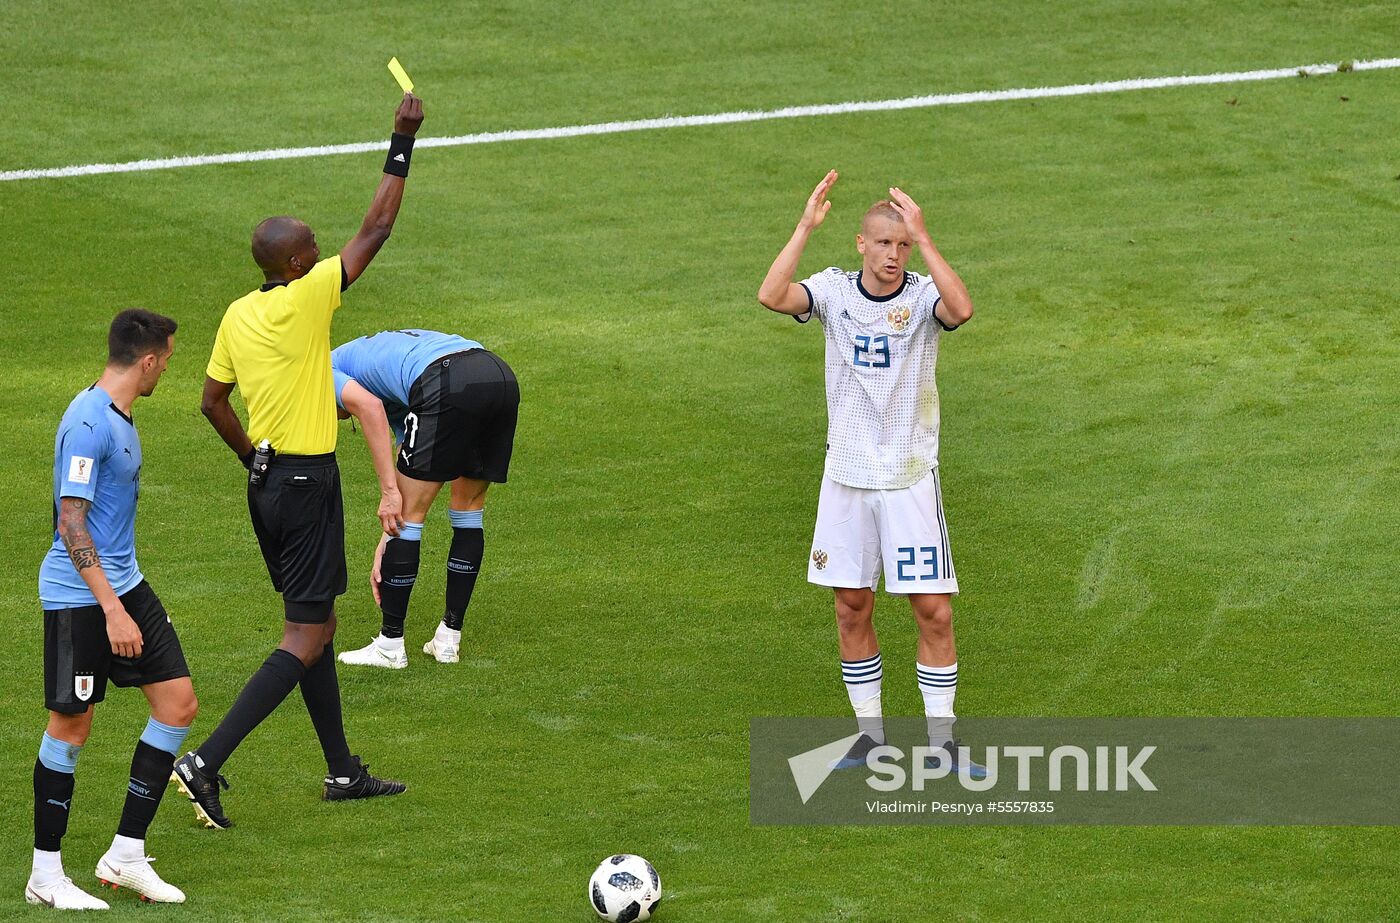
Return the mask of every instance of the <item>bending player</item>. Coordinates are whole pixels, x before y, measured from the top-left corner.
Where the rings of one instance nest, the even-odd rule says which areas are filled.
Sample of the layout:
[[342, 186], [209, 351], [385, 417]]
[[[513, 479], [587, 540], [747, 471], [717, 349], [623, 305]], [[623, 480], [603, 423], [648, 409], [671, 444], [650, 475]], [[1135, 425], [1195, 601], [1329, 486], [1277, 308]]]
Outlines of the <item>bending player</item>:
[[104, 699], [107, 685], [140, 687], [152, 711], [133, 754], [125, 803], [112, 845], [97, 863], [95, 875], [104, 885], [128, 887], [150, 902], [184, 902], [185, 894], [156, 875], [145, 849], [145, 835], [163, 796], [175, 757], [196, 714], [197, 704], [181, 643], [159, 598], [145, 580], [135, 556], [135, 520], [142, 462], [141, 444], [130, 412], [137, 399], [153, 394], [173, 352], [174, 320], [134, 308], [118, 314], [110, 326], [108, 362], [99, 380], [72, 400], [57, 430], [54, 460], [54, 534], [39, 574], [39, 592], [44, 615], [44, 698], [50, 714], [34, 769], [35, 837], [33, 867], [25, 892], [27, 902], [62, 909], [108, 909], [107, 903], [80, 890], [63, 871], [60, 846], [68, 825], [78, 757], [90, 733], [96, 704]]
[[389, 428], [397, 439], [397, 492], [401, 495], [403, 522], [396, 535], [384, 534], [376, 550], [370, 585], [383, 616], [380, 634], [366, 647], [340, 654], [341, 663], [400, 669], [408, 665], [403, 639], [408, 603], [419, 569], [421, 535], [429, 508], [445, 483], [452, 483], [448, 515], [454, 532], [447, 561], [446, 598], [443, 618], [422, 650], [444, 663], [458, 662], [463, 621], [481, 566], [484, 547], [483, 508], [489, 483], [506, 483], [518, 413], [520, 387], [508, 364], [473, 340], [434, 331], [411, 329], [380, 332], [345, 343], [331, 352], [336, 398], [342, 415], [361, 419], [385, 496], [393, 485], [394, 461]]
[[[855, 242], [863, 262], [858, 272], [829, 268], [795, 284], [792, 280], [806, 242], [831, 209], [827, 194], [839, 176], [831, 170], [813, 191], [794, 233], [769, 270], [757, 295], [762, 305], [804, 323], [814, 315], [822, 324], [826, 341], [827, 453], [807, 578], [812, 583], [833, 588], [843, 677], [862, 735], [838, 767], [863, 765], [871, 748], [885, 742], [880, 697], [883, 668], [872, 614], [882, 564], [887, 592], [908, 596], [919, 630], [917, 674], [929, 727], [930, 746], [956, 756], [951, 737], [957, 676], [951, 597], [958, 592], [938, 478], [939, 405], [934, 374], [941, 332], [956, 329], [973, 315], [973, 306], [965, 286], [931, 241], [919, 206], [897, 187], [866, 212]], [[926, 277], [904, 269], [915, 245], [931, 273]]]

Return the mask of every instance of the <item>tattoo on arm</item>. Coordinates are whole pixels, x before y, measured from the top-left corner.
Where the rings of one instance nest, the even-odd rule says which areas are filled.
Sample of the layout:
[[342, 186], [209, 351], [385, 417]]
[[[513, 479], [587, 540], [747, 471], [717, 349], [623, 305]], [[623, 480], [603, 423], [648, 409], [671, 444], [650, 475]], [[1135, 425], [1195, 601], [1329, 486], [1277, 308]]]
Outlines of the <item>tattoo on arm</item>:
[[91, 505], [91, 501], [81, 498], [65, 497], [61, 500], [58, 530], [76, 569], [80, 572], [85, 569], [99, 564], [99, 559], [86, 523], [87, 512]]

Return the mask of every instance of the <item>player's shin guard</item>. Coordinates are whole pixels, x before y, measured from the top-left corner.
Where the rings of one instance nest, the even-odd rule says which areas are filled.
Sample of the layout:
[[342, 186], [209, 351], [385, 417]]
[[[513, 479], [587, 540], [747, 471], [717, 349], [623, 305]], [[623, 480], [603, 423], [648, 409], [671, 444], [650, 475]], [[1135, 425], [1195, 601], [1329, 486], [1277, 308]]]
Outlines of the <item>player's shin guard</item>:
[[385, 638], [402, 638], [410, 596], [418, 575], [423, 524], [405, 522], [401, 528], [399, 536], [388, 538], [381, 561], [381, 576], [380, 591], [382, 619], [381, 635]]
[[35, 803], [34, 826], [34, 848], [39, 851], [57, 854], [66, 831], [75, 784], [74, 772], [81, 747], [58, 740], [44, 733], [33, 777]]
[[447, 628], [457, 631], [461, 630], [480, 569], [484, 553], [483, 510], [468, 511], [450, 510], [449, 517], [454, 531], [447, 563], [446, 596], [443, 623]]
[[300, 683], [302, 695], [325, 756], [330, 774], [334, 776], [350, 775], [354, 767], [343, 727], [343, 719], [334, 648], [332, 643], [326, 645], [320, 659], [307, 670]]
[[189, 731], [189, 727], [175, 727], [164, 724], [151, 717], [137, 744], [132, 760], [126, 798], [117, 831], [118, 836], [142, 841], [156, 812], [169, 780], [173, 763]]
[[885, 743], [881, 701], [882, 655], [878, 651], [872, 657], [854, 661], [841, 660], [842, 674], [851, 704], [856, 715], [859, 729], [879, 744]]
[[954, 720], [954, 703], [957, 681], [957, 663], [944, 666], [927, 666], [921, 663], [916, 664], [920, 691], [925, 703], [925, 711], [928, 727], [930, 746], [937, 748], [949, 745], [953, 738], [952, 731]]
[[232, 707], [211, 735], [195, 752], [197, 766], [211, 778], [215, 776], [223, 764], [245, 737], [280, 704], [300, 681], [306, 669], [301, 660], [288, 651], [277, 648], [245, 685]]

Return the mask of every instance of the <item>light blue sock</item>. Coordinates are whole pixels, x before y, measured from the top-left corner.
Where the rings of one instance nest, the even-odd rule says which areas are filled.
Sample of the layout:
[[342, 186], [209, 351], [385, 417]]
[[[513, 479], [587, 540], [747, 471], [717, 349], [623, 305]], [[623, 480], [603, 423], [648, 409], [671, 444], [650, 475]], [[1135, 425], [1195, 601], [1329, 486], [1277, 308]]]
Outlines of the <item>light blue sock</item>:
[[190, 727], [175, 727], [163, 724], [151, 716], [139, 739], [150, 746], [173, 755], [179, 753], [181, 745], [189, 733]]
[[73, 744], [58, 740], [45, 733], [43, 736], [39, 753], [39, 761], [47, 768], [53, 771], [71, 775], [75, 773], [76, 765], [82, 746]]
[[453, 529], [462, 528], [483, 529], [483, 516], [484, 510], [465, 511], [449, 510], [449, 518]]

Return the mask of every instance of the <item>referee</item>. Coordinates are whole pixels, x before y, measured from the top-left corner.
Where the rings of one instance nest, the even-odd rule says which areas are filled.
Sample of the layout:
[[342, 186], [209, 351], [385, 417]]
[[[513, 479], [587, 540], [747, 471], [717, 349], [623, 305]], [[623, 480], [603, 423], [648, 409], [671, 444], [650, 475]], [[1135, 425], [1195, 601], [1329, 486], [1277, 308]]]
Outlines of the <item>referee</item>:
[[[252, 256], [266, 278], [262, 287], [231, 303], [219, 327], [207, 373], [201, 411], [250, 472], [247, 494], [251, 521], [274, 587], [283, 596], [285, 621], [282, 641], [252, 676], [225, 717], [201, 746], [175, 761], [173, 777], [208, 827], [231, 827], [220, 805], [220, 786], [229, 787], [219, 770], [243, 739], [275, 709], [298, 683], [327, 761], [323, 798], [337, 800], [399, 794], [407, 788], [403, 783], [375, 778], [350, 750], [345, 737], [333, 647], [335, 598], [346, 590], [343, 511], [339, 474], [334, 454], [337, 418], [329, 346], [332, 316], [341, 303], [341, 293], [359, 277], [389, 237], [401, 203], [415, 135], [423, 120], [421, 99], [406, 93], [398, 108], [383, 176], [360, 230], [337, 255], [322, 261], [315, 236], [305, 223], [290, 217], [267, 218], [252, 233]], [[240, 387], [250, 413], [246, 432], [228, 399], [235, 385]], [[397, 531], [398, 509], [390, 509], [386, 526]]]

